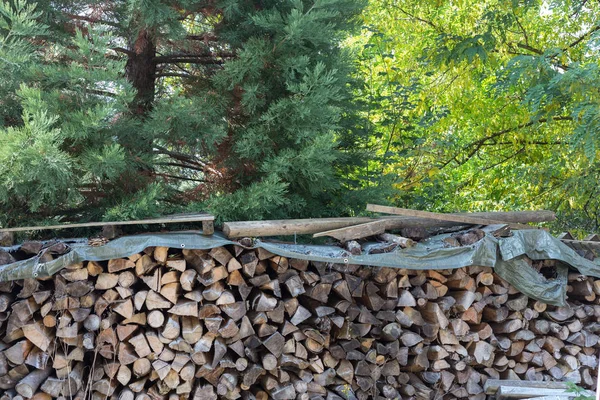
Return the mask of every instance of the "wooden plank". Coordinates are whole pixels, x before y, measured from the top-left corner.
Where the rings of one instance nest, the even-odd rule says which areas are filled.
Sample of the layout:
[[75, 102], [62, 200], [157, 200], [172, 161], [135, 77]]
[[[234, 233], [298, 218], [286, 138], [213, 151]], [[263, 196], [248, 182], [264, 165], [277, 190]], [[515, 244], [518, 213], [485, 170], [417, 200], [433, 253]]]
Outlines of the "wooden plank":
[[557, 237], [558, 239], [563, 240], [575, 240], [575, 239], [570, 232], [561, 232]]
[[562, 242], [572, 248], [576, 250], [577, 250], [600, 251], [600, 242], [593, 241], [575, 240], [565, 239], [561, 239]]
[[337, 239], [343, 242], [380, 234], [385, 232], [387, 221], [383, 220], [377, 220], [365, 223], [321, 232], [314, 234], [313, 237], [329, 236]]
[[530, 400], [568, 400], [574, 396], [566, 396], [554, 395], [552, 396], [546, 396], [534, 397], [528, 399]]
[[488, 379], [484, 385], [484, 390], [486, 394], [495, 394], [501, 386], [513, 387], [536, 388], [561, 389], [567, 389], [567, 385], [563, 382], [545, 381], [532, 381], [510, 380], [492, 379]]
[[597, 373], [597, 383], [596, 396], [596, 400], [600, 400], [600, 363], [599, 361], [599, 365]]
[[[386, 220], [386, 230], [414, 227], [424, 228], [443, 227], [449, 227], [460, 225], [454, 222], [436, 220], [429, 218], [394, 216], [387, 216], [377, 218], [361, 217], [339, 218], [304, 219], [224, 222], [223, 227], [223, 232], [229, 238], [279, 236], [301, 234], [313, 234], [321, 232], [379, 220]], [[454, 216], [469, 216], [487, 218], [486, 225], [492, 224], [491, 219], [507, 221], [502, 224], [525, 221], [532, 222], [554, 221], [555, 215], [552, 211], [543, 211], [488, 212], [446, 214]]]
[[583, 240], [585, 241], [600, 242], [600, 236], [599, 238], [598, 234], [588, 234]]
[[518, 387], [501, 385], [496, 394], [496, 398], [508, 398], [506, 399], [515, 398], [529, 398], [533, 397], [548, 396], [575, 397], [578, 395], [573, 392], [569, 392], [565, 389], [558, 389], [534, 387]]
[[195, 214], [191, 215], [182, 215], [170, 216], [152, 219], [148, 219], [127, 221], [92, 222], [86, 223], [80, 223], [40, 226], [20, 227], [0, 229], [0, 232], [9, 232], [30, 231], [56, 229], [64, 229], [86, 227], [94, 227], [116, 225], [128, 225], [151, 224], [176, 223], [189, 222], [212, 221], [214, 220], [214, 216], [207, 214]]
[[416, 210], [393, 207], [370, 204], [367, 204], [367, 211], [398, 215], [409, 217], [415, 217], [460, 223], [476, 225], [507, 224], [512, 229], [538, 229], [535, 227], [518, 223], [510, 223], [506, 221], [470, 216], [438, 213]]
[[259, 221], [249, 221], [227, 222], [223, 223], [223, 231], [226, 236], [230, 238], [241, 237], [268, 236], [303, 234], [312, 234], [324, 231], [370, 222], [375, 219], [367, 217], [358, 217], [356, 218], [332, 218], [310, 219], [273, 220]]
[[[571, 392], [567, 392], [568, 387], [564, 382], [548, 381], [528, 381], [512, 380], [488, 379], [484, 385], [484, 392], [489, 395], [497, 394], [497, 397], [515, 398], [546, 397], [544, 396], [576, 397], [575, 393]], [[590, 391], [585, 391], [585, 395], [594, 396], [594, 393]]]

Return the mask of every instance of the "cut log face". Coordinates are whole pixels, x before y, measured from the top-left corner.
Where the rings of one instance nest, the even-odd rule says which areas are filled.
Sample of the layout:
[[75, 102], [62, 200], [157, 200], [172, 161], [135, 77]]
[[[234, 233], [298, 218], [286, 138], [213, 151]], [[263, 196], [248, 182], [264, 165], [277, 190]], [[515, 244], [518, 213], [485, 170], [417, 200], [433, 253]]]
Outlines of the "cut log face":
[[[0, 288], [0, 331], [4, 336], [0, 346], [0, 389], [16, 399], [84, 399], [154, 400], [197, 399], [320, 399], [473, 398], [485, 400], [484, 384], [498, 378], [541, 381], [570, 379], [589, 389], [595, 385], [598, 363], [600, 306], [590, 296], [600, 295], [600, 280], [569, 274], [570, 300], [566, 307], [553, 307], [525, 297], [496, 275], [491, 268], [475, 266], [453, 270], [421, 271], [328, 264], [277, 256], [267, 251], [230, 246], [206, 250], [185, 250], [156, 247], [126, 258], [75, 265], [46, 280], [25, 280]], [[378, 238], [398, 248], [412, 244], [401, 236], [385, 234]], [[364, 242], [346, 242], [347, 251], [359, 253]], [[470, 237], [455, 236], [459, 246]]]
[[51, 332], [45, 328], [42, 324], [38, 322], [38, 323], [26, 325], [22, 328], [24, 336], [32, 343], [40, 349], [41, 351], [46, 352], [50, 345], [53, 338]]

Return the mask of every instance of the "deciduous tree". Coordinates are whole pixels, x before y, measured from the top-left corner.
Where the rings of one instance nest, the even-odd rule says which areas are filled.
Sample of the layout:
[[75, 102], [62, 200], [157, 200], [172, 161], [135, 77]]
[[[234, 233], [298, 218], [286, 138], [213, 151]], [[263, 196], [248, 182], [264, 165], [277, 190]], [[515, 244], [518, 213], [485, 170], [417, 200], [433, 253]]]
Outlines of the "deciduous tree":
[[489, 1], [461, 2], [372, 0], [365, 17], [366, 32], [353, 43], [362, 47], [361, 74], [367, 77], [367, 85], [359, 94], [372, 105], [369, 117], [373, 122], [373, 146], [379, 153], [379, 170], [398, 176], [397, 187], [401, 190], [394, 201], [408, 205], [440, 210], [479, 209], [551, 208], [561, 211], [562, 221], [579, 227], [583, 219], [592, 222], [588, 229], [597, 228], [600, 221], [597, 184], [600, 112], [598, 90], [600, 79], [598, 71], [598, 4], [577, 0], [506, 2]]

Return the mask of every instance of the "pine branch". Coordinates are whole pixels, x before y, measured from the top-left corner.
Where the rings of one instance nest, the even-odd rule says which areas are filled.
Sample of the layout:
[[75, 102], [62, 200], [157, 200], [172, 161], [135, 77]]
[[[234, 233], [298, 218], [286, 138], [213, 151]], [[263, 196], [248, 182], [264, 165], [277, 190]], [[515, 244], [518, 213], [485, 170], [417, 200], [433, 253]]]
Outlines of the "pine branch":
[[224, 52], [210, 53], [200, 54], [196, 54], [176, 53], [154, 57], [153, 61], [158, 64], [159, 63], [189, 62], [190, 63], [206, 63], [207, 61], [211, 61], [211, 63], [221, 63], [222, 61], [216, 59], [218, 58], [222, 59], [235, 58], [235, 52]]
[[192, 181], [197, 182], [204, 183], [207, 181], [199, 179], [191, 178], [175, 175], [168, 174], [164, 173], [155, 173], [156, 176], [163, 176], [161, 177], [176, 179], [181, 180]]
[[113, 50], [113, 51], [123, 53], [129, 56], [133, 56], [136, 54], [132, 51], [121, 47], [115, 47], [110, 49]]
[[208, 41], [212, 42], [216, 42], [218, 40], [217, 36], [213, 33], [205, 33], [207, 34], [197, 35], [187, 35], [186, 38], [190, 40], [194, 40], [208, 42]]
[[177, 160], [187, 163], [192, 164], [203, 167], [206, 166], [206, 163], [188, 154], [172, 151], [160, 146], [155, 145], [154, 154], [160, 154], [167, 155]]
[[[199, 159], [188, 154], [172, 151], [160, 146], [155, 146], [154, 153], [159, 154], [167, 155], [175, 159], [185, 163], [194, 164], [202, 168], [200, 171], [209, 172], [217, 176], [222, 177], [222, 173], [209, 166], [207, 163]], [[188, 168], [187, 166], [184, 168]]]
[[157, 162], [156, 165], [166, 166], [170, 166], [179, 168], [196, 170], [197, 171], [204, 172], [204, 168], [200, 168], [195, 166], [193, 166], [186, 164], [170, 162]]
[[118, 28], [122, 27], [118, 24], [118, 23], [105, 20], [98, 18], [86, 16], [76, 15], [78, 14], [65, 13], [64, 15], [69, 18], [75, 20], [85, 21], [91, 23], [99, 23], [110, 26]]
[[89, 93], [101, 96], [105, 96], [113, 98], [117, 97], [117, 94], [110, 92], [94, 89], [90, 89], [86, 88], [85, 91]]
[[206, 57], [202, 59], [200, 58], [174, 58], [170, 60], [166, 61], [156, 62], [158, 64], [168, 64], [185, 63], [189, 64], [212, 65], [223, 65], [225, 61], [221, 60], [217, 60], [211, 57]]
[[190, 78], [198, 78], [197, 76], [189, 74], [181, 73], [173, 73], [170, 72], [166, 73], [158, 73], [154, 76], [158, 78], [165, 77], [171, 77]]

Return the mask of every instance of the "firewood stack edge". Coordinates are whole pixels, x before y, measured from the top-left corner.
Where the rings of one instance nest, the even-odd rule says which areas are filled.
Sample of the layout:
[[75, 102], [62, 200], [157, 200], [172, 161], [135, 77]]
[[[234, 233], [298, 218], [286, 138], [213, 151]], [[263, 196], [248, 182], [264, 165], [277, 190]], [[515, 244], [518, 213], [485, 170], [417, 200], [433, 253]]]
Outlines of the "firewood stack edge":
[[[381, 399], [486, 398], [483, 387], [487, 379], [572, 380], [587, 388], [595, 387], [600, 309], [600, 282], [574, 273], [569, 276], [569, 307], [549, 306], [522, 295], [488, 268], [475, 266], [452, 270], [422, 271], [312, 262], [273, 255], [265, 250], [230, 246], [204, 250], [151, 248], [127, 258], [72, 264], [51, 278], [0, 283], [0, 383], [0, 400], [101, 399], [139, 400], [170, 399]], [[541, 261], [531, 266], [551, 270], [553, 262]]]

